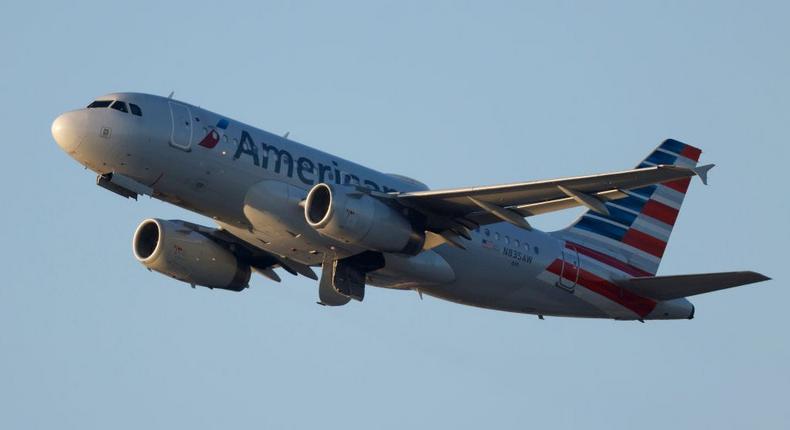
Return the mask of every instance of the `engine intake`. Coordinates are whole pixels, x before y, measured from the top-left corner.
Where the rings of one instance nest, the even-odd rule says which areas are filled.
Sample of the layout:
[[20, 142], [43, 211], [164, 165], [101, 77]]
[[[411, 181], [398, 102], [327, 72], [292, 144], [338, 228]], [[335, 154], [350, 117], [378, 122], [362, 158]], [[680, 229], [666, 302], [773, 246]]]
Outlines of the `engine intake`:
[[314, 186], [308, 193], [304, 207], [306, 222], [322, 235], [347, 244], [373, 251], [401, 253], [415, 255], [421, 251], [425, 238], [424, 230], [415, 228], [405, 215], [382, 201], [365, 193], [349, 187], [331, 186], [323, 182]]
[[239, 261], [235, 255], [224, 247], [179, 221], [168, 221], [157, 219], [146, 219], [138, 226], [133, 237], [133, 251], [135, 258], [147, 268], [190, 284], [235, 291], [240, 291], [247, 287], [251, 274], [250, 266]]

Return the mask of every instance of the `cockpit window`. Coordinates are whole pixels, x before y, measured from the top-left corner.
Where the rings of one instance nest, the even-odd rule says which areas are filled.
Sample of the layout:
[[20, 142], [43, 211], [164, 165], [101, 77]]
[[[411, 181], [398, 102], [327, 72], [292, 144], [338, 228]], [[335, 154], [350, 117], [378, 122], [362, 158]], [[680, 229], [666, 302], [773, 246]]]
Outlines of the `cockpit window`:
[[89, 108], [104, 108], [109, 107], [112, 102], [111, 100], [96, 100], [91, 103], [86, 107]]
[[110, 107], [119, 111], [126, 113], [128, 113], [127, 106], [126, 108], [126, 103], [121, 101], [115, 101]]
[[131, 113], [138, 116], [142, 116], [142, 112], [139, 106], [135, 104], [129, 103], [129, 106]]

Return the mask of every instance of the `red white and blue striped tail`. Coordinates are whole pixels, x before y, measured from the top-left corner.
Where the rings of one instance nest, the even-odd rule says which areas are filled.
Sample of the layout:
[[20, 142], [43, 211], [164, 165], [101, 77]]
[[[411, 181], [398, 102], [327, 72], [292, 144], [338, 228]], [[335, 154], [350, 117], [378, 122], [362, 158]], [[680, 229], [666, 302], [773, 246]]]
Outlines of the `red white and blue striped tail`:
[[[568, 241], [567, 245], [576, 248], [580, 254], [584, 254], [605, 264], [611, 269], [615, 269], [628, 276], [634, 277], [655, 275], [690, 183], [691, 177], [666, 183], [625, 191], [628, 197], [604, 203], [610, 215], [604, 215], [597, 212], [587, 211], [573, 224], [560, 233]], [[647, 167], [657, 165], [673, 165], [694, 168], [701, 154], [701, 149], [670, 139], [660, 144], [638, 167]]]

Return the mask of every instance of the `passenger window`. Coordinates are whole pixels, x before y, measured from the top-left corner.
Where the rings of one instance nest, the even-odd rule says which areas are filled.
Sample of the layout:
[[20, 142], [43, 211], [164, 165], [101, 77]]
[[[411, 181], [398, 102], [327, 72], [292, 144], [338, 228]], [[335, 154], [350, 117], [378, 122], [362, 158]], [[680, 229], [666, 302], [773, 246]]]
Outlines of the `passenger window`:
[[128, 111], [125, 103], [121, 101], [115, 101], [110, 107], [116, 110], [126, 113], [128, 113]]
[[495, 233], [495, 240], [499, 241], [500, 239], [500, 235], [497, 231], [497, 233]]
[[105, 108], [109, 106], [112, 102], [113, 101], [105, 100], [96, 100], [91, 103], [86, 107], [89, 108]]
[[517, 239], [515, 240], [514, 241], [514, 248], [516, 248], [520, 247], [520, 243], [518, 239]]
[[129, 106], [131, 113], [137, 116], [142, 116], [142, 112], [139, 106], [135, 104], [129, 103]]
[[505, 244], [509, 244], [510, 242], [509, 236], [506, 235], [504, 238], [505, 242]]
[[490, 231], [487, 227], [484, 231], [485, 236], [488, 236], [486, 237], [490, 236]]

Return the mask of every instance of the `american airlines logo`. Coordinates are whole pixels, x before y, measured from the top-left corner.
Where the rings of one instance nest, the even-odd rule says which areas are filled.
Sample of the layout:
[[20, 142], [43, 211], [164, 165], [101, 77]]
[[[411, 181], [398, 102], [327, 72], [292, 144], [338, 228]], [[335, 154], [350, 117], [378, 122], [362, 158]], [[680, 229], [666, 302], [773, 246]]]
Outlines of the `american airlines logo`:
[[199, 145], [207, 148], [212, 149], [218, 144], [219, 140], [219, 133], [215, 129], [211, 128], [208, 133], [201, 141]]
[[[249, 132], [243, 129], [233, 158], [238, 159], [244, 157], [250, 159], [254, 165], [281, 175], [291, 178], [295, 177], [306, 185], [313, 185], [317, 183], [334, 183], [340, 185], [356, 185], [363, 186], [375, 191], [392, 192], [397, 190], [377, 183], [368, 179], [360, 178], [356, 175], [341, 171], [338, 162], [333, 160], [328, 164], [318, 162], [306, 157], [299, 157], [295, 159], [289, 151], [261, 141], [256, 143]], [[219, 142], [220, 135], [217, 129], [226, 129], [228, 125], [227, 120], [221, 119], [215, 127], [210, 129], [198, 145], [210, 149], [215, 148]]]
[[217, 128], [225, 130], [229, 124], [228, 120], [223, 118], [218, 121], [216, 127], [210, 128], [207, 134], [199, 143], [199, 145], [207, 148], [212, 149], [219, 143], [220, 137], [219, 133], [217, 130]]

